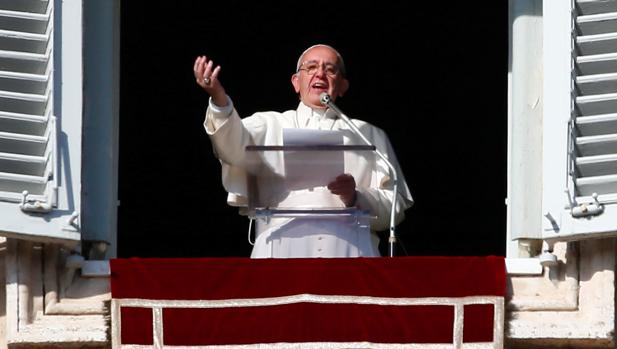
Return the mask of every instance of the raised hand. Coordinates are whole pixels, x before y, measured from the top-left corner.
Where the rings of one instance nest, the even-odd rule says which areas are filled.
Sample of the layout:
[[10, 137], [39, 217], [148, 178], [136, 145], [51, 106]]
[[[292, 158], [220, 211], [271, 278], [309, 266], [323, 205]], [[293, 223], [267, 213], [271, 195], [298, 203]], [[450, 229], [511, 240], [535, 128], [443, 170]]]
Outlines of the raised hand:
[[221, 107], [227, 105], [227, 98], [223, 87], [218, 78], [221, 68], [220, 66], [215, 66], [213, 60], [209, 60], [206, 56], [198, 56], [195, 61], [194, 66], [194, 74], [197, 84], [203, 89], [212, 97], [214, 104]]

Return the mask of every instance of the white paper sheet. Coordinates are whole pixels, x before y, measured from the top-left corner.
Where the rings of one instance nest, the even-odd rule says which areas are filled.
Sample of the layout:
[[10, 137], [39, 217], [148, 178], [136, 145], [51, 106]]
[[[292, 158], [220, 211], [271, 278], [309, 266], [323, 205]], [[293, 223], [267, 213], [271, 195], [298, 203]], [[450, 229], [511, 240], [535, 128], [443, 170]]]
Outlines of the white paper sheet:
[[[284, 159], [285, 176], [289, 190], [309, 189], [327, 186], [331, 182], [338, 176], [344, 173], [344, 155], [343, 151], [303, 151], [285, 151]], [[311, 146], [318, 145], [343, 145], [344, 140], [342, 133], [338, 131], [322, 130], [298, 129], [283, 129], [283, 141], [285, 146], [294, 145], [300, 146], [305, 145]]]
[[283, 129], [283, 139], [284, 145], [343, 145], [344, 139], [342, 131], [323, 130], [307, 129], [290, 128], [288, 129]]

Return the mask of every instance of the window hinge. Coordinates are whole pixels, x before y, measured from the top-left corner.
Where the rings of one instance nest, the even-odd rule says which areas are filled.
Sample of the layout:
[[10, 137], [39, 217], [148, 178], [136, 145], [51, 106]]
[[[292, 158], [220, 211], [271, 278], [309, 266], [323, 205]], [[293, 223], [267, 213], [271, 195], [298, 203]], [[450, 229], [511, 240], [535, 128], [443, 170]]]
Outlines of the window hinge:
[[570, 203], [570, 208], [572, 217], [577, 218], [592, 216], [601, 214], [604, 210], [604, 206], [599, 202], [597, 193], [593, 193], [592, 196], [594, 202], [577, 204], [573, 202], [568, 194], [568, 199]]
[[23, 212], [34, 213], [49, 213], [53, 209], [53, 205], [49, 203], [35, 200], [29, 202], [27, 196], [29, 195], [28, 191], [22, 191], [22, 200], [19, 206]]

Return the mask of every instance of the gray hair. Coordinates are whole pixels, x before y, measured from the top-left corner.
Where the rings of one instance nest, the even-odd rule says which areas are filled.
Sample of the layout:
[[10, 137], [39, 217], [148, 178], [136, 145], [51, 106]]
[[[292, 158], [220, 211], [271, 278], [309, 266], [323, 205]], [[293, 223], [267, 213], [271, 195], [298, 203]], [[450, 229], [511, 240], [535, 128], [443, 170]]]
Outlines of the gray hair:
[[323, 44], [316, 44], [311, 46], [302, 52], [298, 59], [296, 69], [296, 74], [300, 69], [300, 67], [303, 62], [302, 61], [303, 58], [307, 52], [314, 48], [319, 47], [325, 47], [330, 49], [335, 52], [335, 53], [337, 57], [337, 63], [342, 74], [344, 76], [346, 75], [346, 71], [344, 62], [342, 57], [338, 51], [336, 49], [329, 45]]

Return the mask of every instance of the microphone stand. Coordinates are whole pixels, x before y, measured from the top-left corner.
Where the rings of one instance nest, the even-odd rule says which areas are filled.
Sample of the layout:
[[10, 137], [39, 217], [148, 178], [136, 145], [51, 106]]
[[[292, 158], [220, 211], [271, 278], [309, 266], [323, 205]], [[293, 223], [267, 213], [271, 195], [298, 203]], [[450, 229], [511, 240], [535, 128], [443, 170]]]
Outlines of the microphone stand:
[[[389, 243], [389, 251], [390, 257], [394, 257], [394, 253], [396, 240], [395, 229], [395, 213], [398, 194], [397, 187], [398, 189], [398, 175], [396, 170], [389, 160], [375, 147], [375, 152], [387, 165], [393, 177], [393, 194], [390, 218]], [[320, 96], [320, 102], [335, 112], [352, 130], [352, 131], [362, 139], [366, 145], [374, 146], [360, 131], [356, 125], [335, 105], [331, 98], [331, 96], [324, 92]]]

